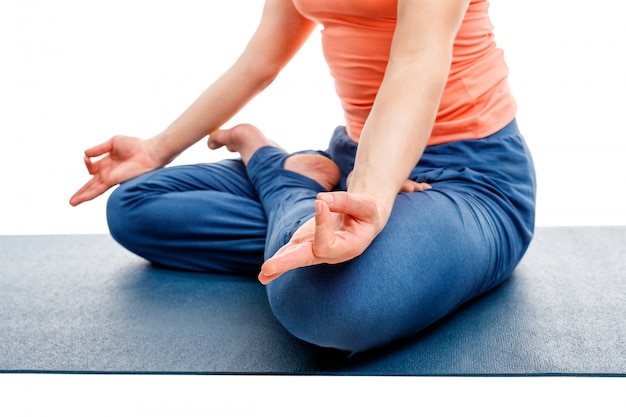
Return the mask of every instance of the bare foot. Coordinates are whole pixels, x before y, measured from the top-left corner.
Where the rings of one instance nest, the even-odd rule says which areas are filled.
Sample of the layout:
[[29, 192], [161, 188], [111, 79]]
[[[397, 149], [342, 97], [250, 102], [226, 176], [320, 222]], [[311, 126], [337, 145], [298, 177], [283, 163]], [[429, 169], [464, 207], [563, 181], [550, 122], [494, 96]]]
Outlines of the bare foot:
[[340, 171], [337, 165], [330, 159], [322, 155], [316, 154], [294, 154], [287, 158], [285, 162], [284, 168], [291, 171], [298, 173], [312, 179], [320, 184], [327, 191], [331, 191], [339, 181], [340, 175]]
[[253, 154], [260, 148], [266, 146], [277, 146], [277, 144], [269, 140], [259, 129], [252, 125], [248, 124], [241, 124], [227, 130], [218, 130], [210, 134], [207, 145], [211, 149], [217, 149], [225, 146], [230, 152], [239, 152], [243, 161], [246, 166]]
[[[268, 139], [259, 129], [252, 125], [248, 124], [241, 124], [227, 130], [219, 130], [211, 133], [208, 142], [208, 147], [212, 149], [217, 149], [224, 146], [230, 151], [240, 153], [243, 162], [247, 165], [250, 159], [255, 152], [262, 147], [269, 146], [279, 147], [276, 143]], [[324, 189], [328, 191], [332, 190], [339, 180], [340, 175], [340, 171], [337, 165], [331, 160], [323, 155], [315, 154], [295, 154], [288, 157], [283, 168], [301, 174], [319, 183]]]

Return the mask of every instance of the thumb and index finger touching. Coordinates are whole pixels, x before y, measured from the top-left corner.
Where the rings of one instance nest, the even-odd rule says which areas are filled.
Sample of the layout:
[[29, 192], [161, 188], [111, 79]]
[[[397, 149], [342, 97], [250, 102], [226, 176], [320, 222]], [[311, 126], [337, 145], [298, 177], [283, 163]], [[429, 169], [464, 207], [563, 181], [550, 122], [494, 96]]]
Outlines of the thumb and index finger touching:
[[377, 206], [374, 200], [367, 196], [350, 193], [346, 191], [337, 191], [333, 192], [319, 193], [316, 200], [322, 200], [328, 207], [331, 212], [344, 214], [362, 220], [373, 220], [377, 214]]
[[100, 156], [104, 154], [112, 151], [113, 147], [113, 138], [112, 138], [102, 143], [92, 147], [84, 151], [85, 157], [87, 158], [91, 158]]
[[298, 235], [298, 239], [293, 239], [277, 251], [275, 255], [266, 260], [259, 275], [259, 279], [262, 283], [266, 284], [289, 270], [300, 267], [323, 263], [336, 263], [353, 257], [352, 253], [355, 248], [347, 247], [345, 243], [338, 241], [337, 227], [342, 227], [336, 224], [337, 218], [332, 213], [345, 215], [349, 217], [369, 223], [377, 221], [377, 209], [375, 203], [368, 198], [343, 192], [318, 193], [315, 203], [314, 230], [310, 229], [306, 236]]
[[111, 139], [85, 150], [83, 160], [88, 173], [93, 176], [90, 180], [86, 183], [71, 197], [69, 202], [71, 206], [76, 206], [82, 203], [93, 199], [105, 192], [110, 187], [105, 184], [96, 175], [98, 171], [94, 162], [90, 158], [95, 158], [111, 152], [113, 149], [113, 137]]

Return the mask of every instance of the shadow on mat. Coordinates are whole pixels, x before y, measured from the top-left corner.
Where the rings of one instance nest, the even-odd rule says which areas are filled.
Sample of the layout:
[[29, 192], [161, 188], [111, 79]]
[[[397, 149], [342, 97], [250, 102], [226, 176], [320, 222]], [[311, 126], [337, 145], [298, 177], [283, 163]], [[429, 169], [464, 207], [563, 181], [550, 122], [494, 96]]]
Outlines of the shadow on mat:
[[[381, 348], [349, 356], [346, 352], [314, 346], [293, 337], [275, 319], [267, 302], [264, 287], [250, 277], [182, 272], [145, 265], [141, 266], [134, 265], [118, 270], [120, 311], [130, 320], [149, 333], [168, 335], [167, 339], [179, 341], [164, 347], [176, 353], [190, 344], [200, 350], [174, 369], [162, 369], [163, 372], [278, 374], [396, 375], [446, 374], [456, 362], [456, 369], [462, 370], [472, 366], [464, 363], [472, 360], [460, 352], [475, 351], [488, 328], [465, 323], [468, 317], [487, 314], [491, 298], [501, 299], [514, 280], [510, 279], [494, 290], [462, 306], [458, 311], [434, 324], [417, 335]], [[192, 357], [204, 356], [202, 361], [194, 363]], [[446, 352], [442, 352], [442, 346], [453, 346]]]

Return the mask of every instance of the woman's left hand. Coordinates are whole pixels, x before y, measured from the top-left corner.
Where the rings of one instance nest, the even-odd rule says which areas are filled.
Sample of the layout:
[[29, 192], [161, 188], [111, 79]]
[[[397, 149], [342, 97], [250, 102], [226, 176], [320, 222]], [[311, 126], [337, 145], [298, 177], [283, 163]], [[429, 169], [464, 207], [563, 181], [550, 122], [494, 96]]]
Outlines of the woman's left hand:
[[360, 255], [370, 244], [382, 229], [386, 222], [389, 214], [381, 208], [372, 196], [342, 192], [319, 193], [315, 202], [315, 217], [303, 224], [294, 234], [289, 242], [279, 250], [263, 264], [259, 276], [259, 281], [266, 284], [288, 271], [296, 268], [324, 263], [329, 264], [336, 264], [350, 260]]
[[[412, 192], [422, 191], [433, 188], [430, 184], [423, 182], [421, 183], [408, 179], [405, 180], [400, 189], [399, 192], [403, 192], [407, 193]], [[346, 186], [349, 186], [352, 180], [353, 173], [351, 172], [347, 177], [346, 182]]]
[[432, 188], [431, 184], [425, 183], [421, 183], [413, 181], [414, 180], [407, 179], [403, 184], [399, 192], [403, 192], [407, 193], [427, 190]]

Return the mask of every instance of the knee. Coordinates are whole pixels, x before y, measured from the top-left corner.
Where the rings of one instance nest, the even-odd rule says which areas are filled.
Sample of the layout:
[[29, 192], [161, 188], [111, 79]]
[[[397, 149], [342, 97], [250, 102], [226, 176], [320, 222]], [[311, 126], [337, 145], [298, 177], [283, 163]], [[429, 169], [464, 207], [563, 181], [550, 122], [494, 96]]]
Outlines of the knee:
[[106, 217], [109, 230], [112, 237], [123, 246], [132, 251], [133, 243], [133, 236], [138, 226], [137, 222], [133, 220], [136, 216], [132, 216], [132, 201], [134, 193], [131, 187], [130, 188], [127, 182], [119, 186], [112, 192], [108, 199], [106, 207]]
[[356, 353], [374, 348], [390, 342], [392, 338], [376, 316], [376, 312], [369, 308], [365, 297], [348, 293], [336, 275], [327, 273], [329, 266], [317, 266], [289, 272], [269, 284], [266, 288], [271, 309], [278, 320], [292, 335], [314, 345]]

